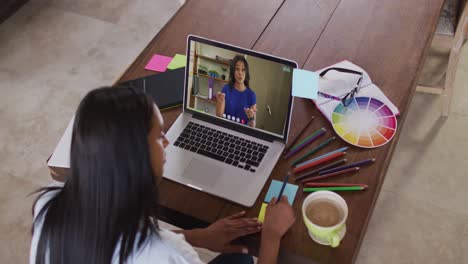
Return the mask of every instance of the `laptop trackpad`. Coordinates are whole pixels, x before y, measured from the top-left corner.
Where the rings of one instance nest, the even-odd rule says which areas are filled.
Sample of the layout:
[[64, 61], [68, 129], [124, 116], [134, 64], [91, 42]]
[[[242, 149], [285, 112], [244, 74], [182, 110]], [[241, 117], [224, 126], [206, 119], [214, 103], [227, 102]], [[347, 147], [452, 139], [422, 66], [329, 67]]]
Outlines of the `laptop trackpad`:
[[221, 173], [223, 172], [223, 167], [219, 166], [214, 162], [208, 162], [204, 160], [196, 158], [193, 158], [190, 163], [185, 169], [183, 176], [193, 182], [194, 186], [198, 186], [198, 185], [211, 187], [215, 185], [219, 178]]

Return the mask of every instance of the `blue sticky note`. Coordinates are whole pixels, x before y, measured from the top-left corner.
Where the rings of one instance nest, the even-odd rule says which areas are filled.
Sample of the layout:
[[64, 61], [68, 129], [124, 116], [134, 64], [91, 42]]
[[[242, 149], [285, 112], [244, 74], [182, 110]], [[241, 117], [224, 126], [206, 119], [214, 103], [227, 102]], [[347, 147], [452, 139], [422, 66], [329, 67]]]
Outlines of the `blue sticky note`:
[[[273, 197], [278, 197], [280, 191], [282, 186], [283, 182], [275, 180], [272, 180], [268, 191], [265, 197], [264, 201], [265, 203], [269, 203]], [[288, 197], [288, 201], [290, 205], [292, 205], [294, 201], [295, 196], [299, 186], [287, 183], [283, 192], [283, 195], [285, 195]]]
[[292, 95], [298, 97], [306, 98], [311, 99], [317, 99], [318, 86], [319, 80], [319, 76], [317, 73], [310, 71], [299, 69], [294, 69], [293, 73], [292, 90]]

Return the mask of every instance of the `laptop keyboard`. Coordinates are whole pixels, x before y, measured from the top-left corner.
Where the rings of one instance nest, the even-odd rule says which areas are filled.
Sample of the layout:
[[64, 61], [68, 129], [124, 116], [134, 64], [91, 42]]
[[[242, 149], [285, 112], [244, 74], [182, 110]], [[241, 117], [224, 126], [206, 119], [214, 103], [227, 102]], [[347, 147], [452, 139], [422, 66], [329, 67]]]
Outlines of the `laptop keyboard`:
[[268, 148], [267, 146], [251, 141], [211, 128], [195, 123], [189, 122], [174, 144], [174, 146], [185, 149], [228, 164], [237, 167], [242, 168], [251, 172], [255, 172], [257, 168], [263, 159]]

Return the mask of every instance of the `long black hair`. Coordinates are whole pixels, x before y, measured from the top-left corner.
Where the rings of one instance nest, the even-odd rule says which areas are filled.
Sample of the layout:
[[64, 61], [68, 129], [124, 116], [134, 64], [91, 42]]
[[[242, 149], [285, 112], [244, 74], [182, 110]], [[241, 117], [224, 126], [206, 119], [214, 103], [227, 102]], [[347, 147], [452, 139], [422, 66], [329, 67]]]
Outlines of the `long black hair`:
[[[43, 216], [44, 220], [37, 249], [36, 263], [110, 263], [115, 249], [119, 254], [120, 264], [136, 249], [140, 248], [152, 234], [158, 235], [157, 215], [158, 191], [151, 164], [148, 136], [151, 129], [154, 112], [154, 104], [151, 98], [135, 90], [121, 87], [104, 87], [89, 92], [81, 102], [75, 116], [71, 147], [71, 172], [64, 185], [52, 199], [47, 202], [36, 217], [35, 223]], [[42, 193], [36, 200], [46, 193], [58, 188], [41, 188]], [[120, 241], [120, 249], [116, 247]]]
[[229, 78], [229, 84], [231, 88], [234, 87], [235, 82], [235, 78], [234, 73], [235, 75], [235, 69], [237, 62], [242, 61], [245, 67], [246, 76], [245, 74], [244, 85], [248, 88], [250, 88], [249, 82], [250, 80], [249, 66], [246, 59], [242, 56], [240, 55], [236, 55], [232, 60], [230, 67]]

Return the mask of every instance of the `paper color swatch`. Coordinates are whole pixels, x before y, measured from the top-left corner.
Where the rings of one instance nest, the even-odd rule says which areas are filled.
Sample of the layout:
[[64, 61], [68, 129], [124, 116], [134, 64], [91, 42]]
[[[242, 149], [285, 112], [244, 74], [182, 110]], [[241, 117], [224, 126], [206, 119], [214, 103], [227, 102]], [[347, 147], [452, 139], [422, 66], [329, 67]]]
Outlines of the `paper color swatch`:
[[292, 95], [298, 97], [306, 98], [311, 99], [317, 99], [318, 86], [319, 82], [319, 76], [317, 73], [310, 71], [299, 69], [294, 69], [293, 73], [292, 90]]
[[187, 66], [186, 65], [186, 59], [187, 59], [185, 55], [178, 54], [177, 53], [167, 67], [169, 69], [175, 69], [183, 67]]

